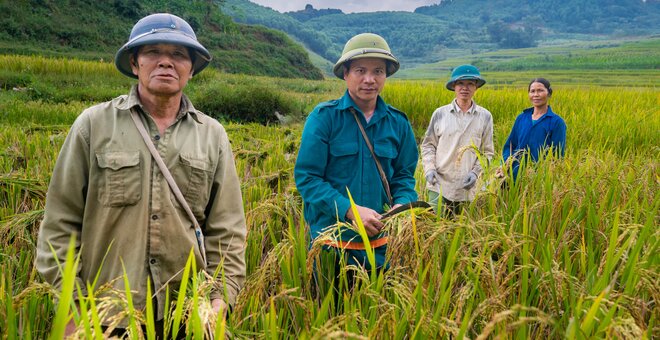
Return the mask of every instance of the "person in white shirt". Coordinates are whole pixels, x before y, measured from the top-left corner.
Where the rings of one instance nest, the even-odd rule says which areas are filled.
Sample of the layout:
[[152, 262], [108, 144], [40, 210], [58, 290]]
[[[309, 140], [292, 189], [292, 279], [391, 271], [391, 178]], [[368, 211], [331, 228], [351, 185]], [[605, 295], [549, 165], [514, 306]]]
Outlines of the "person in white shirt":
[[[452, 217], [460, 213], [461, 208], [464, 203], [474, 200], [476, 192], [476, 182], [482, 171], [481, 164], [477, 152], [485, 159], [489, 161], [494, 156], [492, 115], [489, 111], [474, 102], [473, 97], [478, 89], [487, 82], [481, 77], [479, 70], [473, 65], [461, 65], [453, 70], [451, 78], [446, 85], [447, 89], [455, 92], [455, 98], [451, 103], [436, 109], [433, 114], [421, 145], [422, 162], [426, 181], [426, 187], [429, 199], [429, 203], [446, 217]], [[439, 206], [441, 196], [442, 208]]]

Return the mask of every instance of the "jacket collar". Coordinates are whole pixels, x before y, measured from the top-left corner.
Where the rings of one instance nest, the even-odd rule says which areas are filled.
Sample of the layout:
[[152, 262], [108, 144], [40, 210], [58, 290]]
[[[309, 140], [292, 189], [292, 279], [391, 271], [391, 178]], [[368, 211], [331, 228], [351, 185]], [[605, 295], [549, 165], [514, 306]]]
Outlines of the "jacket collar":
[[[548, 104], [548, 109], [546, 113], [540, 118], [543, 119], [546, 117], [553, 117], [557, 115], [552, 111], [550, 104], [549, 106]], [[524, 114], [529, 115], [531, 116], [533, 113], [534, 107], [531, 107], [524, 110], [523, 111]]]
[[[384, 117], [390, 113], [387, 105], [380, 95], [377, 98], [376, 109], [375, 107], [374, 113], [369, 122], [368, 125], [372, 124]], [[350, 96], [350, 95], [347, 89], [343, 96], [339, 100], [338, 109], [344, 111], [349, 111], [349, 108], [353, 107], [357, 112], [362, 113], [362, 112], [357, 105]], [[363, 114], [359, 116], [365, 117]]]
[[[127, 97], [124, 98], [126, 99], [115, 104], [115, 107], [119, 110], [127, 111], [137, 106], [141, 111], [145, 112], [142, 104], [139, 97], [137, 89], [137, 85], [133, 85], [130, 90]], [[194, 107], [192, 103], [184, 93], [182, 96], [180, 109], [177, 115], [176, 120], [183, 118], [186, 114], [190, 114], [194, 121], [200, 124], [203, 123], [199, 120], [198, 112]]]
[[[455, 113], [457, 113], [462, 112], [462, 111], [457, 102], [457, 99], [454, 98], [452, 101], [452, 108]], [[470, 107], [466, 113], [471, 114], [476, 112], [476, 103], [473, 99]]]

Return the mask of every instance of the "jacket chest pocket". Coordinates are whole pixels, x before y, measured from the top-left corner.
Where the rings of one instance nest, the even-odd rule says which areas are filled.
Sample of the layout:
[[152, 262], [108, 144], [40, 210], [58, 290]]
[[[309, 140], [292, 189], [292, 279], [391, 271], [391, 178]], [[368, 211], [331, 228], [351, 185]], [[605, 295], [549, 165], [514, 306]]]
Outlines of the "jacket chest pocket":
[[387, 177], [391, 178], [393, 174], [393, 164], [398, 155], [398, 151], [395, 145], [390, 141], [384, 140], [374, 142], [374, 152], [378, 158], [380, 162]]
[[330, 155], [326, 169], [326, 176], [343, 179], [355, 176], [356, 170], [359, 165], [357, 161], [358, 145], [356, 141], [348, 142], [330, 142], [329, 153]]
[[391, 159], [395, 159], [398, 154], [397, 148], [391, 142], [387, 141], [376, 141], [374, 144], [374, 153], [380, 158]]
[[101, 181], [98, 193], [98, 200], [105, 206], [115, 207], [132, 205], [138, 202], [141, 197], [142, 181], [140, 155], [139, 151], [131, 151], [123, 152], [118, 151], [112, 152], [97, 153], [96, 156], [99, 168], [101, 169]]
[[[188, 155], [181, 154], [177, 163], [176, 168], [172, 173], [174, 178], [186, 201], [195, 215], [199, 218], [202, 217], [210, 191], [211, 180], [213, 173], [213, 168], [211, 163], [205, 159], [198, 158]], [[180, 204], [172, 194], [172, 199], [176, 204]]]
[[[467, 141], [467, 145], [471, 145], [473, 144], [478, 148], [482, 147], [481, 146], [482, 140], [482, 131], [479, 129], [475, 128], [471, 129], [469, 134], [469, 138]], [[479, 150], [482, 151], [484, 150]]]

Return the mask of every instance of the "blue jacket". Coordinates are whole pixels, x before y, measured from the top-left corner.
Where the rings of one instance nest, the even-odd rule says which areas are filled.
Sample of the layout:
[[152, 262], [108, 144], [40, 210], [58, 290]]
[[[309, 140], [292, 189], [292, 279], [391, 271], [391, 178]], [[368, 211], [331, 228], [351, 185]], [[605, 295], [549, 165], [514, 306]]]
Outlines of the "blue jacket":
[[[519, 161], [528, 153], [532, 161], [537, 162], [539, 157], [539, 152], [552, 146], [559, 157], [564, 156], [566, 140], [566, 125], [563, 119], [552, 111], [550, 105], [547, 112], [534, 125], [532, 120], [533, 108], [526, 109], [517, 117], [510, 134], [506, 141], [503, 150], [503, 158], [505, 162], [510, 157], [514, 156], [515, 160], [512, 165], [514, 179], [516, 178], [519, 166]], [[522, 151], [519, 155], [516, 153]]]
[[[311, 112], [306, 121], [302, 135], [302, 139], [294, 171], [296, 186], [304, 201], [304, 215], [313, 239], [326, 228], [340, 221], [345, 221], [345, 214], [350, 206], [347, 190], [349, 190], [356, 204], [370, 208], [380, 213], [384, 212], [384, 206], [388, 201], [378, 170], [353, 115], [349, 110], [350, 106], [355, 108], [378, 157], [389, 182], [394, 204], [412, 202], [417, 200], [414, 175], [418, 159], [418, 151], [412, 128], [404, 113], [386, 104], [379, 95], [374, 113], [368, 124], [359, 109], [347, 92], [340, 99], [321, 103]], [[341, 240], [347, 241], [355, 238], [360, 239], [356, 233], [350, 230], [342, 230]]]

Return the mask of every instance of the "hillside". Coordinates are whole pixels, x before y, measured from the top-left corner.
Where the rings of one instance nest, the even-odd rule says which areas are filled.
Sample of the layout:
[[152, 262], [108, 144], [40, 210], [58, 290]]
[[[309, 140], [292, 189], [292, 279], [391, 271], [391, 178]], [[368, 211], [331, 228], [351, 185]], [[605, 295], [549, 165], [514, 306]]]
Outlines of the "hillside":
[[221, 5], [223, 13], [232, 17], [236, 22], [241, 23], [259, 25], [279, 30], [284, 32], [304, 43], [307, 48], [313, 52], [332, 62], [336, 61], [342, 50], [344, 44], [331, 40], [325, 32], [320, 31], [315, 27], [303, 24], [303, 23], [288, 15], [280, 13], [270, 8], [264, 7], [246, 0], [224, 0]]
[[[569, 77], [578, 70], [584, 75], [588, 73], [595, 74], [614, 74], [614, 70], [635, 70], [646, 75], [632, 81], [633, 84], [656, 86], [660, 81], [660, 35], [638, 39], [615, 39], [604, 41], [569, 43], [557, 45], [517, 49], [507, 49], [454, 56], [438, 62], [420, 65], [402, 70], [395, 75], [399, 78], [420, 79], [444, 79], [448, 78], [452, 68], [458, 65], [468, 63], [478, 66], [483, 71], [489, 72], [498, 71], [512, 71], [520, 73], [527, 71], [524, 78], [530, 78], [540, 74], [565, 74]], [[623, 84], [623, 79], [618, 80], [608, 76], [607, 85], [617, 86]], [[586, 83], [598, 83], [599, 79], [582, 79], [577, 82]], [[505, 83], [512, 80], [503, 79]]]
[[436, 5], [417, 8], [414, 13], [404, 12], [343, 13], [331, 10], [317, 10], [310, 6], [298, 11], [283, 13], [243, 0], [224, 0], [223, 11], [239, 22], [258, 24], [281, 30], [303, 43], [307, 48], [331, 62], [336, 61], [346, 40], [354, 34], [369, 31], [383, 35], [402, 62], [403, 68], [441, 61], [446, 59], [504, 49], [512, 49], [596, 41], [605, 42], [626, 37], [650, 36], [660, 34], [660, 1], [624, 0], [587, 1], [567, 0], [463, 0], [443, 1]]
[[521, 0], [451, 0], [449, 1], [438, 1], [440, 4], [416, 8], [415, 13], [432, 16], [444, 20], [453, 20], [468, 13], [475, 13], [475, 17], [483, 24], [487, 25], [495, 23], [513, 26], [524, 26], [531, 27], [555, 34], [566, 33], [643, 35], [658, 33], [660, 16], [660, 1], [632, 0], [541, 0], [537, 1]]
[[0, 47], [5, 54], [29, 54], [70, 57], [111, 61], [117, 49], [125, 43], [134, 23], [145, 15], [158, 12], [169, 12], [185, 18], [196, 32], [199, 40], [215, 56], [210, 66], [226, 72], [296, 78], [320, 79], [324, 76], [310, 61], [305, 50], [281, 32], [263, 27], [236, 24], [229, 16], [222, 14], [216, 2], [207, 0], [196, 0], [183, 2], [173, 0], [155, 1], [122, 0], [110, 1], [48, 1], [28, 0], [15, 2], [5, 1], [0, 2]]

